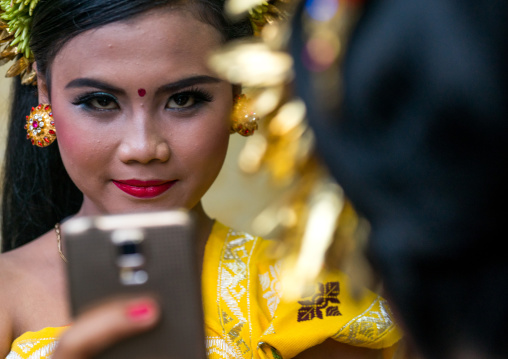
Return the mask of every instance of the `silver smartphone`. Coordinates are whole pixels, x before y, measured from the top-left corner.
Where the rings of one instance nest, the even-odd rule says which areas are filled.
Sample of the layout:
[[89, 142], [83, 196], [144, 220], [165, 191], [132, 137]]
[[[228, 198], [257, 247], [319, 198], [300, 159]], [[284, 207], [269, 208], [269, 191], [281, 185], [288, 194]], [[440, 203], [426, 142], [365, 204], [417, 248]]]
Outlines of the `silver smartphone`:
[[149, 359], [205, 359], [205, 345], [198, 261], [195, 248], [194, 227], [191, 216], [184, 210], [169, 211], [138, 214], [127, 214], [77, 218], [66, 221], [61, 228], [65, 251], [68, 262], [68, 275], [72, 313], [74, 317], [92, 306], [110, 298], [148, 294], [154, 296], [161, 306], [161, 320], [153, 330], [119, 343], [102, 354], [99, 358], [116, 359], [138, 358]]

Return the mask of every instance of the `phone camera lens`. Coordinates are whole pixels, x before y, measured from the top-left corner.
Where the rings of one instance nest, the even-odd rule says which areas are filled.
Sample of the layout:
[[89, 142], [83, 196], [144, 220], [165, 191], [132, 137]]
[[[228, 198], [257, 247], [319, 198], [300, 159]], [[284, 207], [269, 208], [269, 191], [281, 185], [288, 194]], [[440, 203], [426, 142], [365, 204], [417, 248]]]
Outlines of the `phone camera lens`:
[[116, 263], [119, 269], [119, 278], [121, 283], [125, 285], [137, 285], [144, 284], [148, 279], [148, 274], [143, 268], [145, 264], [145, 258], [142, 244], [144, 240], [144, 234], [141, 230], [125, 228], [114, 230], [111, 236], [112, 243], [116, 248]]
[[123, 242], [119, 247], [120, 256], [121, 255], [128, 255], [135, 254], [139, 253], [139, 245], [133, 242]]

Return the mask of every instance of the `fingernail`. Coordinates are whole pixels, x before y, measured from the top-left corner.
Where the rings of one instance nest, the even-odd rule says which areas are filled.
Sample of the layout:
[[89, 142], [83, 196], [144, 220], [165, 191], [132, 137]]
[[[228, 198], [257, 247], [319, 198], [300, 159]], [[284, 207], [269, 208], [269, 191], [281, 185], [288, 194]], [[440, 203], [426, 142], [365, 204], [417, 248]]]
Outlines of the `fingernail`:
[[152, 317], [154, 312], [154, 305], [148, 302], [141, 302], [143, 303], [138, 303], [128, 306], [127, 311], [127, 317], [132, 320], [137, 321], [139, 321], [146, 320]]

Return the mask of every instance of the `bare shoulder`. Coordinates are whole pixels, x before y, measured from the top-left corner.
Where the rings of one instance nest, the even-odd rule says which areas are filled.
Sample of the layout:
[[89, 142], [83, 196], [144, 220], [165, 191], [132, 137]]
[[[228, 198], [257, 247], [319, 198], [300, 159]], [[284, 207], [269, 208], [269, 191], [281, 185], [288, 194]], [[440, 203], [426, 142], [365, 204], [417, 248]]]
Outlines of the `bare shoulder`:
[[295, 359], [309, 359], [313, 358], [330, 359], [346, 358], [351, 359], [383, 359], [383, 354], [381, 350], [377, 350], [352, 346], [338, 342], [332, 339], [329, 339], [324, 342], [316, 346], [310, 348], [296, 356]]
[[16, 295], [16, 284], [20, 277], [21, 273], [15, 270], [17, 266], [16, 261], [17, 254], [10, 252], [0, 254], [0, 288], [2, 288], [0, 291], [0, 357], [4, 357], [8, 354], [13, 338], [14, 319], [13, 315], [14, 313], [13, 309]]
[[[0, 282], [3, 289], [6, 285], [10, 290], [15, 290], [18, 286], [14, 285], [25, 278], [38, 273], [37, 270], [45, 260], [46, 254], [46, 245], [45, 245], [47, 234], [40, 237], [25, 245], [16, 249], [0, 254]], [[0, 295], [5, 294], [6, 291], [2, 291]]]
[[10, 350], [11, 344], [18, 334], [19, 323], [23, 320], [21, 313], [27, 313], [26, 306], [26, 299], [34, 297], [33, 290], [37, 288], [37, 283], [43, 281], [45, 273], [45, 263], [48, 261], [45, 241], [45, 234], [32, 242], [17, 249], [4, 253], [0, 254], [0, 358], [4, 358]]

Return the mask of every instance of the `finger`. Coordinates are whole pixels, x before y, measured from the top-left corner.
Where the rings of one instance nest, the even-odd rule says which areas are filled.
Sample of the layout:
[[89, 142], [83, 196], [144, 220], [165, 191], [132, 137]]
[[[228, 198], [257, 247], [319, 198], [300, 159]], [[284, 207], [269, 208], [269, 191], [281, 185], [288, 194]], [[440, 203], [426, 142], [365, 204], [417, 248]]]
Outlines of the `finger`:
[[139, 299], [121, 300], [112, 301], [101, 305], [80, 316], [72, 326], [62, 337], [53, 356], [53, 359], [80, 359], [91, 358], [121, 340], [131, 336], [145, 331], [151, 328], [156, 324], [160, 314], [158, 305], [152, 298], [140, 298]]

